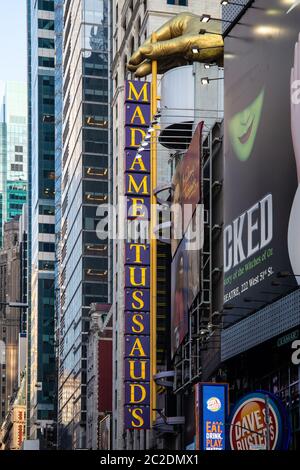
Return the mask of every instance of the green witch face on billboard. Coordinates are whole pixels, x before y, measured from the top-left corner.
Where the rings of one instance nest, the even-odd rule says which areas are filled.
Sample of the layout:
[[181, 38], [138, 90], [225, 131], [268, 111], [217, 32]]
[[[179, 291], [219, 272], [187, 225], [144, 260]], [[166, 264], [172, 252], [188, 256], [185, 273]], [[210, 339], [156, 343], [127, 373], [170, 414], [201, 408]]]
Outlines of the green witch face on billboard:
[[242, 111], [235, 114], [229, 121], [229, 133], [232, 145], [234, 149], [235, 153], [239, 160], [246, 161], [250, 156], [254, 145], [261, 116], [264, 99], [264, 90], [263, 88], [259, 94], [251, 104]]

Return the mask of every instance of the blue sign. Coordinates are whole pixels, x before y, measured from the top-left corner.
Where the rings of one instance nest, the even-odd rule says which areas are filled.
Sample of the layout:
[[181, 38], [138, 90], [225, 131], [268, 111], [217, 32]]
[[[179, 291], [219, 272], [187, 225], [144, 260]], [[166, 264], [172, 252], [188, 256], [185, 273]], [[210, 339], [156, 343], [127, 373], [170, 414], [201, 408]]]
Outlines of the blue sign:
[[200, 383], [196, 385], [196, 405], [195, 409], [196, 413], [196, 442], [198, 450], [226, 450], [226, 424], [228, 413], [228, 384], [206, 383]]

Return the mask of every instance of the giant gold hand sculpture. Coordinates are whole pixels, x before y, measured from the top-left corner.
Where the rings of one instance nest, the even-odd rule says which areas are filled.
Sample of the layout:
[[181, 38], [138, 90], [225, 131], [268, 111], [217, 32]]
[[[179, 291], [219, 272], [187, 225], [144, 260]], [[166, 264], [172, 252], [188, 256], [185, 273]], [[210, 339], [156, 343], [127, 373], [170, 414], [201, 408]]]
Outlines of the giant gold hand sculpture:
[[[131, 57], [128, 64], [128, 69], [132, 72], [134, 72], [136, 77], [143, 77], [151, 73], [151, 60], [158, 60], [158, 73], [161, 74], [175, 67], [186, 65], [194, 61], [206, 63], [209, 62], [215, 62], [221, 66], [223, 62], [223, 53], [224, 45], [223, 38], [220, 32], [221, 26], [221, 22], [211, 20], [208, 24], [200, 22], [199, 16], [189, 13], [181, 13], [162, 26], [156, 33], [157, 43], [152, 43], [151, 38], [148, 38]], [[198, 49], [198, 53], [194, 52]]]

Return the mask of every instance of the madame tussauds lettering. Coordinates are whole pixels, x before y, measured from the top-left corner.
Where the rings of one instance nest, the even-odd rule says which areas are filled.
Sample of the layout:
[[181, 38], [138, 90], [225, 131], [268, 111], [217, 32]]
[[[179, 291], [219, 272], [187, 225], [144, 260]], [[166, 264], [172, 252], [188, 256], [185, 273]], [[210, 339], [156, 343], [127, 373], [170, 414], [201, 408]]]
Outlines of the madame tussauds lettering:
[[[150, 429], [150, 423], [150, 282], [150, 245], [142, 243], [140, 239], [134, 243], [125, 242], [125, 308], [124, 312], [125, 332], [125, 356], [124, 360], [125, 378], [125, 388], [124, 413], [125, 429]], [[138, 148], [145, 138], [150, 121], [150, 84], [146, 82], [136, 82], [128, 81], [126, 85], [125, 107], [126, 111], [124, 157], [125, 155], [124, 193], [127, 199], [127, 226], [129, 220], [137, 218], [148, 220], [150, 215], [150, 205], [151, 183], [150, 171], [151, 167], [149, 147], [142, 152], [137, 153]]]

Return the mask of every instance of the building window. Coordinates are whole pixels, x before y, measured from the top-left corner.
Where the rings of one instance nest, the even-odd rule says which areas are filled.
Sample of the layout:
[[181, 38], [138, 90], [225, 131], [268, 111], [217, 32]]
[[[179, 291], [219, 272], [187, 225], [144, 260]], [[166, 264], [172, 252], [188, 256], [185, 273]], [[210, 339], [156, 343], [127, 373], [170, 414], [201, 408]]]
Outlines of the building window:
[[23, 165], [19, 164], [11, 164], [11, 171], [22, 172], [23, 172]]
[[54, 234], [55, 232], [55, 225], [53, 224], [40, 223], [39, 226], [39, 233], [43, 233]]
[[40, 55], [38, 59], [38, 64], [40, 67], [53, 68], [54, 68], [55, 65], [54, 60], [53, 58], [44, 57], [40, 57]]
[[54, 263], [53, 261], [39, 261], [39, 270], [44, 271], [54, 271], [55, 268]]
[[39, 0], [38, 3], [38, 9], [41, 10], [50, 11], [54, 11], [54, 1], [52, 0]]
[[188, 0], [167, 0], [167, 4], [174, 5], [184, 6], [188, 6]]
[[39, 242], [39, 251], [42, 252], [55, 252], [55, 244], [53, 243]]
[[39, 29], [54, 30], [54, 20], [46, 19], [40, 19], [39, 17], [38, 22], [38, 27]]
[[38, 38], [38, 47], [41, 48], [50, 49], [54, 49], [54, 39], [48, 38]]
[[50, 206], [40, 205], [39, 208], [39, 214], [42, 215], [54, 215], [54, 206]]

